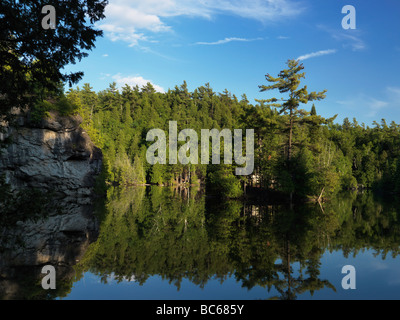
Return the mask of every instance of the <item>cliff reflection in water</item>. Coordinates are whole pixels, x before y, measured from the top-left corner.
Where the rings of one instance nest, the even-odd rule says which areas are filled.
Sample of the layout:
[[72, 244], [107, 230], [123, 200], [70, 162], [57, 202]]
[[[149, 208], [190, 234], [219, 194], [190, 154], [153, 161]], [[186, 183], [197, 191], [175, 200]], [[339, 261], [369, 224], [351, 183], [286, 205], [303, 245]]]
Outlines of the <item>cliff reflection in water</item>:
[[139, 188], [110, 190], [102, 220], [98, 240], [90, 245], [84, 257], [75, 267], [78, 281], [87, 270], [100, 277], [104, 283], [111, 278], [121, 281], [132, 278], [143, 286], [151, 276], [158, 275], [176, 286], [179, 291], [182, 279], [187, 279], [197, 286], [203, 287], [212, 279], [219, 279], [222, 283], [229, 277], [234, 277], [246, 289], [260, 286], [269, 290], [273, 288], [280, 294], [268, 298], [295, 299], [305, 292], [312, 293], [320, 289], [337, 290], [330, 282], [320, 277], [321, 257], [326, 251], [342, 250], [344, 255], [356, 255], [360, 250], [369, 249], [384, 257], [388, 255], [396, 256], [399, 252], [400, 236], [399, 211], [394, 204], [375, 199], [371, 193], [358, 194], [354, 193], [343, 195], [322, 207], [318, 205], [297, 205], [292, 207], [281, 205], [263, 205], [248, 202], [211, 200], [200, 192], [191, 189], [190, 192], [159, 187]]
[[[31, 198], [32, 202], [37, 201], [38, 205], [31, 203], [25, 203], [24, 208], [17, 208], [12, 212], [0, 212], [0, 300], [53, 299], [66, 296], [70, 293], [76, 275], [73, 267], [84, 254], [90, 243], [95, 240], [98, 234], [98, 221], [94, 214], [92, 205], [58, 199], [56, 203], [50, 202], [39, 193], [37, 198]], [[43, 265], [53, 265], [56, 270], [56, 290], [44, 290], [41, 285], [41, 281], [44, 276], [41, 272]]]

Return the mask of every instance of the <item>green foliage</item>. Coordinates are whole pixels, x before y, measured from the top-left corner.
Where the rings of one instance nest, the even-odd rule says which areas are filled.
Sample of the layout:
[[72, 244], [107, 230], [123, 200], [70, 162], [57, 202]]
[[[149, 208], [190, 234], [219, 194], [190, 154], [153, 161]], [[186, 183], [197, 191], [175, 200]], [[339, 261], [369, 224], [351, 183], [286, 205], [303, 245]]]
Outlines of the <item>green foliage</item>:
[[47, 101], [40, 101], [33, 106], [31, 110], [31, 121], [35, 124], [40, 124], [42, 120], [48, 117], [49, 117], [49, 112], [52, 107], [51, 103]]
[[53, 110], [57, 111], [63, 116], [73, 115], [73, 114], [77, 113], [78, 109], [78, 106], [72, 103], [66, 98], [64, 94], [58, 98], [56, 102], [51, 108], [51, 110]]
[[126, 154], [127, 153], [118, 153], [114, 164], [114, 179], [121, 182], [123, 184], [130, 184], [134, 182], [135, 178], [131, 161]]
[[94, 29], [94, 24], [104, 18], [104, 11], [108, 1], [100, 0], [82, 0], [66, 2], [61, 0], [56, 0], [51, 3], [57, 13], [57, 25], [55, 29], [51, 29], [44, 32], [39, 18], [43, 6], [50, 4], [44, 0], [32, 1], [25, 1], [3, 0], [0, 4], [0, 11], [2, 16], [0, 20], [0, 84], [0, 94], [2, 102], [0, 106], [0, 114], [9, 116], [12, 108], [24, 108], [46, 99], [45, 92], [52, 92], [57, 89], [60, 82], [72, 84], [78, 82], [83, 76], [82, 72], [68, 73], [61, 73], [64, 67], [79, 60], [88, 55], [86, 51], [92, 49], [96, 38], [102, 35], [102, 31]]
[[[305, 73], [298, 73], [304, 69], [304, 67], [298, 60], [289, 60], [287, 63], [289, 69], [282, 70], [279, 74], [277, 78], [273, 77], [270, 74], [266, 75], [266, 80], [272, 84], [267, 86], [263, 85], [259, 86], [261, 92], [263, 92], [278, 89], [280, 93], [288, 93], [287, 99], [281, 98], [280, 100], [276, 98], [265, 100], [270, 107], [279, 108], [279, 113], [282, 114], [288, 115], [288, 125], [289, 129], [288, 133], [287, 154], [287, 158], [290, 162], [292, 155], [293, 135], [294, 125], [304, 113], [303, 111], [297, 108], [302, 104], [306, 104], [310, 101], [325, 99], [326, 95], [325, 94], [327, 90], [320, 92], [313, 92], [309, 93], [307, 90], [307, 86], [298, 89], [302, 78], [305, 78]], [[314, 108], [312, 113], [316, 113]]]
[[30, 111], [30, 117], [31, 121], [35, 124], [40, 124], [42, 120], [50, 116], [50, 111], [55, 111], [62, 116], [67, 116], [76, 114], [80, 110], [79, 106], [76, 102], [71, 99], [67, 99], [63, 92], [58, 92], [50, 95], [48, 100], [38, 100], [32, 107]]
[[134, 157], [133, 170], [133, 182], [137, 184], [145, 184], [146, 182], [146, 173], [144, 167], [144, 165], [142, 159], [138, 156], [137, 155]]
[[153, 164], [151, 171], [151, 183], [153, 184], [162, 185], [164, 180], [163, 175], [163, 166], [158, 163], [154, 165]]
[[233, 173], [231, 168], [229, 166], [221, 165], [215, 170], [209, 173], [209, 179], [211, 190], [219, 194], [224, 198], [238, 198], [243, 195], [243, 191], [240, 182], [237, 178]]
[[[164, 93], [156, 92], [150, 84], [142, 88], [125, 85], [120, 91], [114, 82], [105, 90], [95, 93], [88, 83], [81, 88], [71, 89], [66, 94], [68, 102], [83, 118], [82, 126], [104, 153], [104, 171], [102, 177], [107, 185], [155, 184], [164, 186], [194, 184], [207, 185], [209, 190], [224, 197], [231, 198], [241, 197], [244, 191], [252, 187], [294, 196], [299, 199], [320, 198], [328, 199], [341, 190], [363, 188], [372, 188], [390, 193], [400, 191], [400, 126], [393, 122], [389, 125], [383, 120], [372, 128], [346, 118], [342, 125], [333, 123], [336, 117], [325, 118], [317, 114], [317, 107], [313, 104], [310, 112], [299, 108], [302, 104], [323, 99], [326, 91], [309, 93], [306, 87], [300, 87], [301, 81], [305, 76], [302, 65], [290, 59], [287, 70], [282, 71], [277, 78], [267, 75], [270, 86], [260, 86], [261, 92], [276, 89], [289, 96], [264, 100], [257, 100], [255, 105], [249, 103], [245, 95], [239, 100], [226, 89], [221, 93], [215, 93], [208, 83], [189, 92], [186, 82]], [[192, 127], [201, 138], [200, 129], [255, 129], [254, 171], [252, 175], [240, 178], [234, 174], [234, 165], [171, 164], [151, 166], [146, 160], [146, 150], [152, 144], [145, 139], [149, 130], [157, 128], [168, 133], [169, 121], [177, 121], [179, 131]], [[48, 109], [42, 106], [37, 113], [44, 112]], [[170, 155], [167, 146], [167, 164]], [[179, 142], [178, 149], [185, 143]], [[223, 151], [221, 143], [221, 160]]]

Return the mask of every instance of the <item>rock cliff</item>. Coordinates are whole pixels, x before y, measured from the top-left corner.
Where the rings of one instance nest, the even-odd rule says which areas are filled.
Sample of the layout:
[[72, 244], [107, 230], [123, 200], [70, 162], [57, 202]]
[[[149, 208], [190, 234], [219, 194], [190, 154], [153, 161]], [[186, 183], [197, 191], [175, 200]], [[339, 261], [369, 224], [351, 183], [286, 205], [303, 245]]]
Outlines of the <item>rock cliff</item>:
[[93, 143], [88, 135], [80, 126], [82, 120], [80, 116], [72, 116], [64, 117], [52, 111], [48, 117], [39, 124], [33, 124], [29, 116], [20, 116], [17, 126], [6, 128], [5, 133], [0, 134], [0, 141], [10, 140], [10, 142], [0, 149], [0, 175], [5, 175], [6, 180], [14, 189], [27, 188], [36, 188], [55, 192], [55, 196], [62, 198], [70, 197], [84, 199], [88, 197], [92, 192], [96, 176], [100, 173], [102, 160], [102, 153]]

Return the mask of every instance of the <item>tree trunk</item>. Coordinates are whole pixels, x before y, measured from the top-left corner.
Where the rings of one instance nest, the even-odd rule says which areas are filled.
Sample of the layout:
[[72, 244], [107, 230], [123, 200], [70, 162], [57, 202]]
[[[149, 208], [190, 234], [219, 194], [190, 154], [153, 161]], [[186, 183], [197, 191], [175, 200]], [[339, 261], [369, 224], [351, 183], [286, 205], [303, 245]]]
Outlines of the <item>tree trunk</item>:
[[290, 120], [289, 135], [288, 152], [288, 161], [290, 161], [292, 156], [292, 145], [293, 127], [293, 110], [291, 110], [290, 115]]
[[[291, 172], [290, 163], [292, 156], [292, 145], [293, 127], [293, 109], [291, 109], [290, 112], [290, 121], [289, 134], [288, 153], [288, 161], [289, 169], [291, 173], [291, 178], [293, 182], [293, 173]], [[291, 192], [290, 195], [290, 204], [292, 207], [293, 197], [293, 192]]]

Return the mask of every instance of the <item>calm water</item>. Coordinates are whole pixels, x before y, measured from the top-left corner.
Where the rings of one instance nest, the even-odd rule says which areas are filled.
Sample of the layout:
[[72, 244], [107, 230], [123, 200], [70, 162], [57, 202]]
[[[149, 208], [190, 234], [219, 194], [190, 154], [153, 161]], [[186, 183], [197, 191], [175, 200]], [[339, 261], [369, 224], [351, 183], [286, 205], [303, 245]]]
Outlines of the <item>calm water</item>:
[[[109, 192], [106, 203], [96, 207], [74, 212], [86, 229], [64, 222], [65, 216], [52, 216], [52, 232], [33, 238], [22, 237], [22, 241], [38, 242], [28, 253], [15, 247], [18, 243], [13, 244], [14, 255], [3, 251], [0, 262], [0, 299], [143, 299], [147, 300], [200, 299], [240, 300], [255, 299], [400, 299], [400, 232], [399, 209], [394, 203], [375, 198], [371, 193], [341, 195], [328, 204], [295, 206], [271, 205], [234, 201], [216, 201], [195, 190], [190, 192], [158, 187], [144, 188], [114, 189]], [[57, 290], [41, 290], [40, 264], [57, 264]], [[356, 270], [356, 290], [342, 289], [342, 268], [351, 264]], [[94, 210], [95, 218], [89, 213]]]

